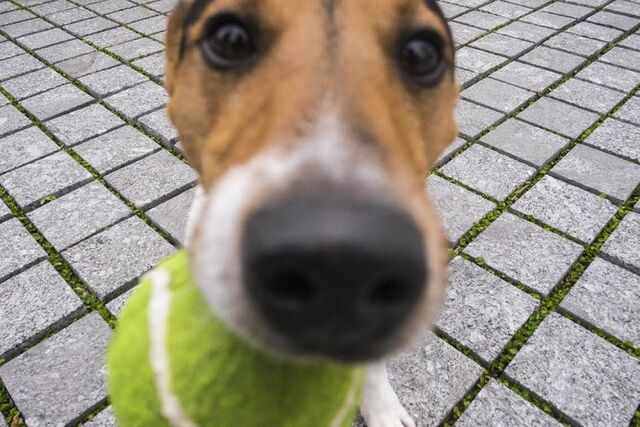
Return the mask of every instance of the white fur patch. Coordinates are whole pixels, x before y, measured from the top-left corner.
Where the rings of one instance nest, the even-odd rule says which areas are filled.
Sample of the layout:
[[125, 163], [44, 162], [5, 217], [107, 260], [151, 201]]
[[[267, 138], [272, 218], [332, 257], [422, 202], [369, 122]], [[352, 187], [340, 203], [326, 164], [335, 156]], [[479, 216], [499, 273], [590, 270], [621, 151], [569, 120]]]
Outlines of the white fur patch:
[[178, 399], [170, 389], [170, 368], [168, 352], [166, 347], [167, 325], [171, 303], [171, 292], [169, 288], [170, 278], [169, 272], [163, 269], [155, 269], [146, 276], [151, 280], [153, 286], [148, 309], [148, 325], [150, 337], [150, 363], [155, 375], [156, 385], [162, 413], [175, 427], [197, 427], [184, 412]]

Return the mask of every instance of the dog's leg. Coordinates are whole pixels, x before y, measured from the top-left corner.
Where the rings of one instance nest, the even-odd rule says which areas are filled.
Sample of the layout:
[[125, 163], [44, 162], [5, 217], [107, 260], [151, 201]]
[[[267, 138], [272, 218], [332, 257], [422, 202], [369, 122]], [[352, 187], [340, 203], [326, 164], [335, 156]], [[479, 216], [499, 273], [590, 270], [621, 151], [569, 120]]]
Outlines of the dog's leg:
[[400, 402], [389, 381], [386, 368], [383, 362], [372, 366], [368, 369], [367, 374], [360, 411], [368, 427], [416, 427], [414, 422]]
[[205, 199], [204, 195], [204, 191], [201, 185], [198, 185], [195, 189], [195, 193], [193, 201], [190, 209], [188, 215], [185, 231], [184, 246], [188, 248], [192, 240], [196, 225], [198, 223], [204, 204]]

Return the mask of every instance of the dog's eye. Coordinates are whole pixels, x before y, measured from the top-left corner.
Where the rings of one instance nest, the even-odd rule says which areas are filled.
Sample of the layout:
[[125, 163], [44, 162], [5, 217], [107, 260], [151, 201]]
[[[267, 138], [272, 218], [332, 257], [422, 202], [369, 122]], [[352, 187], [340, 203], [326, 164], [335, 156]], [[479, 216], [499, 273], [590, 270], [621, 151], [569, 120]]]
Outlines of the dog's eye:
[[253, 58], [257, 51], [256, 45], [251, 31], [248, 26], [241, 18], [231, 15], [225, 15], [214, 17], [208, 26], [207, 34], [202, 42], [202, 50], [207, 61], [213, 66], [219, 69], [227, 70], [243, 64]]
[[410, 78], [420, 84], [428, 86], [437, 83], [444, 70], [444, 63], [442, 55], [442, 43], [440, 38], [431, 32], [427, 32], [412, 37], [405, 41], [401, 46], [399, 54], [399, 62], [402, 69]]

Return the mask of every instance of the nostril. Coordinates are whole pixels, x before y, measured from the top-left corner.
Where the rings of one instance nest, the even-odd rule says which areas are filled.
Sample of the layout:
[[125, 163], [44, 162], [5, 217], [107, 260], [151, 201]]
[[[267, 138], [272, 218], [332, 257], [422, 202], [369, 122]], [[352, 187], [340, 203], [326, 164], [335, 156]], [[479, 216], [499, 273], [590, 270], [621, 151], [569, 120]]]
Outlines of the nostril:
[[292, 271], [277, 273], [266, 284], [266, 293], [273, 303], [277, 304], [283, 308], [297, 308], [307, 303], [315, 298], [316, 292], [314, 287], [309, 279], [303, 273]]
[[392, 307], [405, 303], [411, 294], [409, 291], [410, 286], [402, 280], [395, 278], [388, 278], [378, 282], [371, 289], [367, 296], [367, 301], [371, 306], [378, 307]]

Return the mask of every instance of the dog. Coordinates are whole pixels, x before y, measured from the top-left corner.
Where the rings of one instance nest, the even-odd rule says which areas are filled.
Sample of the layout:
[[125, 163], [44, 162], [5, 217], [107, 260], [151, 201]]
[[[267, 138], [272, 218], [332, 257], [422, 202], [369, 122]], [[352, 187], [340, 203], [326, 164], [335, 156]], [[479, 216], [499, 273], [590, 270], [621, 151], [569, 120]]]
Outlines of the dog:
[[194, 277], [209, 304], [229, 328], [255, 346], [279, 356], [301, 359], [329, 359], [345, 363], [366, 364], [368, 371], [360, 412], [369, 427], [415, 426], [388, 381], [384, 360], [407, 348], [429, 327], [441, 303], [446, 284], [447, 244], [434, 207], [425, 191], [425, 179], [432, 165], [458, 133], [454, 112], [459, 89], [454, 76], [454, 48], [450, 30], [435, 0], [180, 0], [170, 15], [167, 36], [166, 88], [169, 94], [168, 113], [177, 130], [186, 156], [199, 175], [197, 195], [189, 216], [186, 246], [191, 258]]

